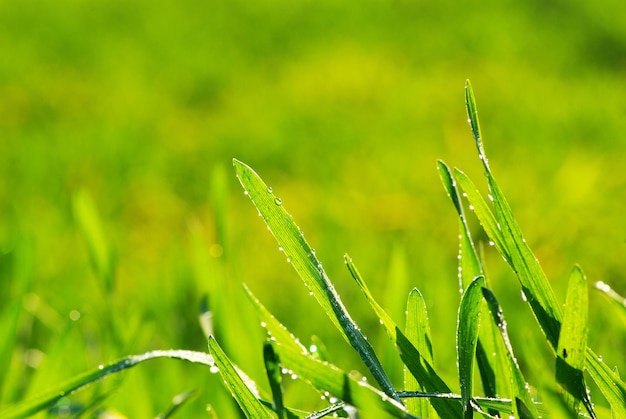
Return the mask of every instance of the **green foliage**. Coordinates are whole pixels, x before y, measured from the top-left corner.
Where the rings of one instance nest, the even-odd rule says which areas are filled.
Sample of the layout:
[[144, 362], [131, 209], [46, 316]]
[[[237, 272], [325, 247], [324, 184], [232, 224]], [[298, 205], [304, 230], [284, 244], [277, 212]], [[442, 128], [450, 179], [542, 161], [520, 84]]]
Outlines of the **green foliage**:
[[[361, 418], [414, 418], [418, 417], [473, 418], [475, 413], [494, 416], [507, 415], [519, 418], [539, 418], [547, 413], [540, 394], [556, 395], [573, 415], [582, 416], [581, 405], [592, 419], [607, 410], [594, 408], [585, 380], [585, 372], [591, 377], [616, 418], [626, 415], [626, 384], [588, 346], [589, 329], [587, 281], [580, 268], [576, 267], [571, 272], [564, 310], [559, 304], [547, 277], [523, 236], [510, 207], [493, 175], [485, 153], [473, 92], [468, 80], [466, 84], [466, 107], [471, 129], [488, 186], [488, 201], [465, 173], [439, 162], [440, 177], [459, 217], [458, 277], [462, 293], [458, 304], [455, 353], [458, 367], [458, 383], [449, 384], [449, 373], [435, 363], [436, 350], [431, 332], [425, 300], [417, 289], [410, 290], [407, 304], [405, 328], [401, 330], [392, 317], [377, 301], [351, 258], [343, 256], [347, 269], [371, 308], [370, 314], [384, 329], [403, 364], [405, 388], [397, 389], [362, 330], [350, 315], [317, 255], [279, 198], [249, 166], [234, 159], [235, 173], [248, 196], [278, 243], [279, 249], [300, 277], [327, 317], [358, 355], [378, 387], [370, 385], [365, 376], [342, 368], [327, 360], [336, 356], [334, 349], [320, 351], [321, 341], [307, 348], [244, 286], [250, 304], [246, 308], [255, 311], [267, 336], [265, 341], [246, 341], [245, 345], [262, 348], [262, 367], [269, 382], [269, 393], [258, 386], [242, 368], [236, 366], [218, 340], [231, 342], [229, 350], [240, 351], [233, 334], [247, 331], [243, 325], [252, 323], [243, 307], [227, 308], [223, 301], [219, 308], [221, 327], [213, 328], [213, 313], [206, 296], [200, 307], [200, 322], [208, 343], [208, 352], [179, 350], [153, 351], [126, 357], [78, 376], [37, 397], [20, 401], [0, 411], [1, 417], [20, 418], [47, 411], [55, 415], [63, 409], [82, 413], [104, 407], [112, 391], [103, 390], [92, 395], [84, 405], [73, 404], [71, 397], [86, 387], [95, 387], [105, 378], [154, 358], [179, 359], [207, 366], [212, 373], [219, 372], [225, 387], [245, 416], [253, 418], [319, 418], [334, 414], [350, 417], [356, 410]], [[523, 366], [518, 362], [501, 305], [487, 283], [484, 258], [472, 237], [461, 196], [465, 196], [488, 237], [518, 279], [523, 294], [552, 353], [556, 367], [552, 387], [532, 388], [521, 369], [536, 369], [540, 362], [528, 358]], [[82, 192], [74, 199], [74, 211], [88, 248], [96, 274], [105, 285], [107, 299], [111, 302], [115, 294], [114, 279], [115, 265], [93, 202]], [[309, 391], [325, 401], [292, 407], [285, 375], [304, 384]], [[225, 217], [225, 187], [222, 173], [217, 171], [214, 179], [220, 220]], [[198, 393], [181, 392], [160, 417], [170, 417]], [[220, 298], [218, 291], [243, 299], [223, 283], [213, 289], [213, 298]], [[483, 384], [483, 395], [474, 387], [475, 363]], [[15, 324], [16, 312], [12, 307], [2, 321]], [[226, 244], [224, 220], [219, 227], [219, 243]], [[117, 322], [111, 321], [107, 327], [117, 337]], [[26, 281], [17, 288], [18, 295], [23, 295], [28, 286]], [[622, 298], [600, 286], [615, 302]], [[243, 313], [243, 318], [229, 327], [227, 323]], [[11, 362], [6, 351], [0, 361], [6, 364]], [[241, 339], [254, 338], [251, 333]]]

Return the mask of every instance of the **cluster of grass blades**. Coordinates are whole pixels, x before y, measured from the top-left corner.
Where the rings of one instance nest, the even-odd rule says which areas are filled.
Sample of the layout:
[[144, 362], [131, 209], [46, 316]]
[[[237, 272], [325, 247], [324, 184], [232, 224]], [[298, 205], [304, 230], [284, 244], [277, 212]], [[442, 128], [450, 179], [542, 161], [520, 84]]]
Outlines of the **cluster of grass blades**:
[[[267, 339], [261, 346], [270, 392], [261, 389], [230, 360], [206, 327], [209, 353], [179, 350], [155, 351], [122, 359], [88, 372], [44, 395], [9, 407], [0, 413], [3, 418], [24, 417], [55, 406], [70, 394], [105, 377], [155, 358], [180, 359], [204, 365], [213, 372], [219, 372], [242, 412], [249, 418], [318, 418], [329, 416], [372, 418], [470, 418], [474, 416], [527, 418], [554, 417], [626, 417], [626, 384], [587, 346], [588, 288], [584, 274], [578, 266], [572, 269], [564, 309], [558, 302], [544, 272], [525, 241], [501, 190], [491, 172], [483, 146], [472, 88], [466, 83], [466, 105], [471, 129], [488, 184], [489, 192], [487, 201], [463, 172], [439, 162], [438, 166], [443, 184], [458, 214], [459, 226], [459, 281], [463, 291], [458, 309], [457, 342], [458, 383], [447, 383], [436, 370], [426, 305], [420, 292], [415, 288], [408, 294], [405, 327], [398, 326], [376, 301], [351, 258], [344, 256], [347, 268], [397, 350], [404, 365], [404, 389], [394, 388], [375, 351], [346, 309], [321, 263], [281, 201], [252, 169], [240, 161], [233, 160], [237, 178], [279, 244], [279, 248], [347, 342], [352, 346], [375, 381], [375, 386], [356, 373], [348, 373], [329, 362], [324, 354], [313, 345], [307, 348], [282, 325], [244, 285], [250, 301], [267, 333]], [[549, 409], [525, 379], [512, 348], [503, 311], [489, 285], [482, 256], [470, 235], [465, 210], [466, 205], [471, 208], [493, 244], [517, 276], [523, 293], [554, 356], [553, 394], [560, 400]], [[282, 378], [286, 371], [307, 383], [328, 400], [328, 407], [313, 412], [289, 407], [284, 399]], [[94, 264], [109, 278], [109, 259], [102, 247], [93, 247]], [[608, 404], [607, 408], [593, 405], [586, 381], [590, 377]], [[169, 417], [195, 394], [184, 391], [160, 417]], [[625, 300], [603, 283], [595, 286], [624, 311]], [[479, 396], [473, 380], [479, 376], [483, 390]], [[95, 224], [84, 222], [86, 228]]]

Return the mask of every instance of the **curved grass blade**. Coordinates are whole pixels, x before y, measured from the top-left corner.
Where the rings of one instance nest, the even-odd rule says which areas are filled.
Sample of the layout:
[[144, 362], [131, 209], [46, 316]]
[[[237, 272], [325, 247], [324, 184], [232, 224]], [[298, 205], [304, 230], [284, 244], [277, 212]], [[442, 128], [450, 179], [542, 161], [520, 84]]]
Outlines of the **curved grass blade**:
[[224, 380], [225, 384], [244, 413], [249, 418], [275, 418], [274, 414], [259, 401], [241, 377], [234, 366], [213, 337], [209, 337], [208, 342], [210, 351], [215, 361], [215, 364], [218, 368], [220, 374]]
[[473, 418], [473, 410], [470, 402], [473, 391], [473, 369], [478, 337], [482, 297], [481, 290], [485, 283], [484, 278], [480, 275], [470, 284], [462, 297], [459, 309], [457, 326], [457, 357], [459, 368], [460, 385], [464, 415], [465, 418]]
[[[413, 288], [409, 294], [407, 302], [405, 333], [407, 338], [430, 365], [433, 365], [433, 353], [429, 322], [426, 305], [422, 295], [417, 288]], [[429, 401], [423, 398], [410, 398], [405, 400], [405, 404], [409, 412], [414, 415], [425, 418], [431, 417], [431, 411]], [[404, 371], [404, 387], [405, 391], [425, 391], [425, 388], [418, 382], [405, 365], [403, 369]]]
[[370, 385], [359, 377], [347, 373], [330, 363], [317, 360], [306, 354], [282, 345], [277, 340], [275, 348], [280, 357], [283, 366], [294, 372], [297, 376], [321, 391], [327, 392], [333, 397], [359, 409], [360, 417], [383, 418], [414, 418], [406, 410], [402, 403], [391, 398]]
[[[344, 259], [351, 274], [361, 289], [369, 303], [375, 312], [381, 323], [398, 349], [401, 358], [405, 365], [417, 380], [427, 391], [435, 393], [451, 393], [450, 389], [435, 371], [431, 365], [402, 332], [389, 316], [376, 301], [366, 285], [356, 267], [349, 256], [347, 254]], [[443, 401], [440, 399], [434, 398], [429, 400], [433, 407], [441, 417], [448, 418], [462, 418], [462, 410], [460, 405], [456, 401], [453, 403], [448, 400]]]
[[279, 419], [285, 419], [285, 413], [283, 401], [282, 378], [280, 363], [279, 358], [271, 341], [267, 340], [264, 344], [263, 349], [264, 361], [269, 383], [273, 398], [273, 409], [277, 414]]
[[493, 319], [500, 332], [507, 356], [508, 360], [511, 391], [513, 403], [512, 404], [514, 415], [519, 418], [538, 418], [538, 413], [535, 404], [530, 395], [528, 385], [525, 380], [514, 355], [511, 343], [510, 342], [503, 313], [495, 296], [489, 289], [483, 287], [482, 292], [488, 306]]
[[[499, 412], [504, 414], [508, 417], [513, 417], [514, 412], [513, 407], [512, 400], [508, 398], [475, 397], [474, 397], [473, 400], [481, 410], [486, 410]], [[399, 396], [405, 400], [405, 401], [413, 399], [438, 398], [461, 400], [461, 395], [453, 394], [430, 393], [406, 391], [398, 392]], [[535, 406], [541, 417], [548, 417], [549, 415], [542, 403], [535, 403]]]
[[563, 322], [559, 338], [556, 361], [556, 379], [567, 392], [570, 397], [565, 396], [565, 400], [574, 413], [578, 411], [578, 405], [582, 402], [592, 418], [596, 418], [584, 380], [583, 372], [585, 364], [585, 354], [587, 345], [588, 325], [588, 296], [586, 279], [581, 269], [577, 265], [571, 272], [567, 294]]
[[390, 380], [381, 365], [372, 347], [348, 313], [334, 287], [312, 249], [305, 239], [300, 229], [295, 223], [292, 217], [285, 209], [280, 198], [274, 196], [271, 190], [251, 168], [234, 158], [233, 163], [238, 178], [245, 191], [261, 215], [291, 264], [322, 307], [324, 311], [342, 333], [344, 337], [357, 352], [380, 386], [384, 393], [399, 401]]
[[145, 361], [158, 358], [167, 358], [183, 360], [204, 365], [211, 367], [215, 365], [213, 357], [207, 353], [183, 350], [157, 350], [138, 355], [129, 356], [113, 362], [105, 366], [101, 366], [71, 379], [56, 389], [45, 393], [39, 397], [16, 404], [0, 412], [0, 417], [7, 419], [14, 418], [23, 418], [41, 411], [53, 405], [61, 399], [107, 376], [127, 369], [135, 366]]
[[175, 396], [172, 401], [171, 404], [166, 411], [156, 416], [156, 419], [167, 419], [172, 417], [184, 404], [198, 396], [198, 390], [190, 390], [181, 393]]

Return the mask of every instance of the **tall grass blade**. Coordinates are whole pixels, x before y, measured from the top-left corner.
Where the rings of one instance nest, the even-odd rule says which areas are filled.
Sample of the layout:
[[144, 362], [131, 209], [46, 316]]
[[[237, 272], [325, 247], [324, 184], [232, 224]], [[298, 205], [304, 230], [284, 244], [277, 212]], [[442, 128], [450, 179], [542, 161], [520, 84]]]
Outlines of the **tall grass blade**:
[[479, 330], [482, 297], [481, 290], [485, 283], [484, 278], [480, 275], [470, 284], [462, 297], [459, 309], [457, 327], [457, 357], [459, 368], [460, 385], [464, 415], [465, 419], [473, 417], [473, 410], [470, 402], [473, 392], [473, 377], [474, 373], [473, 369]]
[[[407, 338], [430, 365], [433, 365], [433, 355], [432, 342], [429, 322], [426, 305], [422, 295], [415, 287], [409, 293], [407, 302], [405, 332]], [[409, 398], [404, 401], [407, 409], [410, 413], [419, 417], [428, 418], [432, 416], [429, 400], [423, 398]], [[418, 382], [405, 365], [403, 369], [404, 371], [404, 387], [405, 391], [426, 391], [426, 389]]]
[[[438, 161], [438, 170], [444, 187], [456, 210], [459, 218], [459, 258], [458, 273], [461, 293], [478, 276], [483, 276], [487, 285], [487, 280], [483, 264], [472, 239], [456, 181], [449, 167], [442, 161]], [[484, 322], [479, 331], [479, 339], [477, 345], [477, 363], [483, 388], [486, 396], [491, 397], [508, 394], [508, 384], [506, 380], [506, 366], [507, 362], [504, 353], [496, 350], [497, 346], [496, 340], [498, 333], [497, 329], [492, 322]], [[481, 305], [484, 317], [489, 315], [487, 305]], [[506, 391], [498, 391], [498, 387], [505, 387]]]
[[[418, 381], [428, 392], [439, 393], [451, 393], [450, 389], [434, 370], [432, 366], [402, 332], [391, 318], [375, 300], [350, 257], [347, 254], [344, 259], [351, 274], [357, 283], [385, 329], [392, 340], [398, 349], [401, 358], [405, 365]], [[442, 418], [458, 418], [462, 417], [462, 410], [460, 405], [455, 401], [433, 398], [429, 400], [433, 407]]]
[[176, 395], [173, 399], [169, 407], [162, 413], [156, 416], [156, 419], [166, 419], [170, 418], [185, 404], [189, 401], [195, 398], [198, 394], [198, 390], [189, 390]]
[[274, 195], [272, 191], [250, 167], [239, 161], [233, 160], [234, 167], [238, 178], [245, 191], [261, 215], [290, 263], [310, 290], [325, 312], [342, 333], [344, 337], [357, 352], [380, 386], [384, 393], [393, 398], [399, 400], [391, 383], [371, 345], [350, 316], [322, 266], [300, 229], [295, 223], [291, 215], [287, 212], [282, 204], [282, 200]]
[[572, 410], [577, 412], [579, 403], [583, 404], [592, 418], [596, 417], [585, 385], [583, 373], [586, 353], [588, 329], [588, 295], [586, 279], [581, 269], [577, 266], [571, 272], [567, 294], [563, 321], [559, 339], [556, 361], [556, 379], [569, 394], [565, 399]]
[[[495, 217], [476, 188], [466, 175], [456, 169], [455, 174], [483, 227], [499, 251], [515, 272], [520, 282], [524, 294], [540, 326], [551, 346], [556, 354], [562, 318], [562, 313], [553, 291], [538, 261], [526, 243], [504, 196], [491, 173], [484, 150], [477, 115], [476, 104], [469, 80], [466, 84], [466, 101], [468, 116], [480, 158], [487, 178], [491, 199], [494, 205]], [[587, 347], [586, 365], [592, 377], [607, 400], [620, 417], [626, 417], [626, 385]]]
[[106, 365], [102, 365], [97, 368], [75, 377], [53, 390], [45, 393], [38, 397], [15, 404], [0, 412], [0, 416], [4, 419], [21, 418], [34, 414], [50, 407], [63, 398], [79, 390], [108, 376], [130, 368], [149, 360], [159, 358], [167, 358], [183, 360], [204, 365], [211, 367], [215, 364], [213, 358], [207, 353], [183, 350], [157, 350], [138, 355], [129, 356], [118, 360]]
[[244, 413], [249, 418], [275, 418], [275, 415], [258, 400], [256, 396], [239, 374], [234, 366], [213, 337], [209, 337], [208, 343], [210, 352], [212, 354], [220, 374], [224, 380], [225, 384]]
[[263, 349], [264, 361], [269, 383], [273, 398], [273, 409], [276, 413], [279, 419], [285, 419], [285, 413], [283, 401], [282, 378], [280, 362], [278, 355], [275, 350], [274, 346], [270, 340], [269, 340], [264, 343]]
[[490, 311], [493, 320], [500, 332], [505, 352], [507, 356], [509, 369], [509, 382], [511, 386], [511, 392], [513, 401], [512, 405], [515, 416], [519, 418], [538, 418], [538, 413], [534, 403], [530, 395], [528, 385], [525, 380], [514, 355], [512, 347], [509, 338], [505, 319], [503, 313], [497, 300], [493, 293], [487, 288], [482, 288], [482, 292]]
[[458, 189], [454, 178], [448, 166], [442, 161], [438, 161], [438, 170], [447, 193], [451, 199], [459, 217], [459, 266], [458, 273], [461, 293], [477, 276], [484, 274], [483, 269], [479, 260], [469, 229]]
[[82, 233], [85, 239], [92, 264], [96, 273], [101, 280], [107, 293], [111, 293], [114, 286], [114, 258], [113, 253], [105, 237], [99, 215], [95, 205], [90, 196], [84, 191], [80, 191], [73, 196], [73, 212]]

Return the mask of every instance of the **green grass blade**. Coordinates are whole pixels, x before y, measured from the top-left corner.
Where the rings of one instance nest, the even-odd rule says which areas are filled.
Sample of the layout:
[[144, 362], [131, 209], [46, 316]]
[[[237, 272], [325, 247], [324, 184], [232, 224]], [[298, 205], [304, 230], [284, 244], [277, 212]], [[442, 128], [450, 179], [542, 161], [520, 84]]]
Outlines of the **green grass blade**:
[[[346, 255], [345, 261], [350, 272], [362, 291], [375, 312], [381, 323], [398, 349], [401, 358], [405, 365], [418, 381], [428, 392], [451, 393], [450, 389], [434, 370], [432, 366], [401, 331], [389, 316], [375, 300], [350, 257]], [[458, 403], [447, 400], [443, 401], [439, 399], [434, 398], [430, 400], [431, 404], [441, 417], [448, 418], [462, 417], [462, 411], [461, 407]]]
[[[456, 210], [459, 218], [459, 260], [458, 273], [461, 292], [469, 285], [474, 278], [482, 275], [486, 280], [483, 264], [474, 245], [467, 222], [456, 181], [449, 167], [442, 161], [438, 161], [438, 169], [444, 187]], [[502, 388], [505, 382], [507, 374], [505, 370], [506, 366], [506, 360], [503, 353], [496, 350], [496, 339], [498, 332], [493, 322], [487, 322], [480, 328], [477, 346], [477, 363], [485, 395], [489, 397], [493, 397], [507, 393], [498, 392], [498, 382]], [[483, 316], [488, 316], [488, 306], [482, 305]], [[506, 387], [508, 393], [508, 383]]]
[[269, 383], [273, 398], [273, 409], [277, 414], [279, 419], [285, 419], [285, 413], [283, 401], [282, 378], [280, 362], [278, 355], [275, 350], [274, 346], [270, 340], [269, 340], [264, 343], [263, 349], [264, 361]]
[[514, 355], [513, 350], [508, 335], [505, 318], [498, 302], [494, 294], [487, 288], [482, 288], [482, 292], [488, 306], [494, 322], [500, 331], [501, 336], [504, 347], [502, 350], [506, 353], [508, 361], [512, 399], [514, 402], [512, 405], [515, 417], [522, 418], [538, 418], [538, 413], [534, 403], [530, 395], [528, 385], [525, 380]]
[[266, 331], [269, 338], [273, 338], [284, 346], [285, 346], [294, 351], [306, 353], [307, 349], [301, 344], [300, 340], [293, 335], [283, 324], [278, 321], [256, 297], [244, 283], [244, 289], [259, 317], [261, 321], [261, 325]]
[[294, 351], [290, 348], [282, 345], [277, 341], [275, 348], [279, 355], [284, 367], [294, 372], [300, 378], [322, 391], [327, 392], [333, 397], [357, 408], [361, 417], [378, 418], [412, 418], [401, 403], [393, 399], [371, 386], [360, 378], [345, 372], [330, 363], [317, 360], [305, 353]]
[[103, 283], [105, 289], [108, 293], [112, 292], [114, 284], [114, 260], [113, 253], [105, 237], [99, 215], [95, 205], [90, 196], [85, 191], [80, 191], [73, 196], [73, 212], [80, 229], [85, 239], [92, 264], [96, 273]]
[[191, 391], [186, 391], [179, 394], [174, 397], [168, 409], [162, 413], [156, 416], [156, 419], [167, 419], [172, 417], [184, 404], [198, 396], [198, 390], [189, 390]]
[[594, 284], [594, 287], [602, 293], [610, 302], [613, 306], [617, 308], [623, 319], [626, 321], [626, 298], [623, 297], [610, 287], [611, 286], [601, 281], [599, 281]]
[[584, 274], [577, 265], [571, 272], [566, 300], [564, 316], [558, 344], [556, 363], [556, 378], [571, 397], [565, 397], [566, 401], [573, 411], [578, 411], [578, 405], [582, 402], [592, 418], [595, 416], [584, 380], [583, 372], [585, 363], [588, 329], [588, 297], [587, 284]]
[[398, 400], [390, 380], [381, 365], [372, 347], [348, 313], [334, 287], [316, 256], [313, 250], [304, 238], [303, 234], [283, 205], [281, 199], [276, 197], [271, 190], [250, 167], [239, 161], [233, 160], [234, 167], [238, 178], [245, 191], [259, 212], [291, 264], [327, 314], [342, 333], [344, 337], [357, 352], [378, 383], [385, 394]]
[[168, 358], [188, 361], [212, 367], [215, 365], [212, 357], [207, 353], [183, 350], [158, 350], [138, 355], [129, 356], [113, 362], [107, 365], [102, 365], [97, 368], [73, 378], [57, 388], [33, 399], [24, 401], [9, 407], [0, 413], [0, 417], [5, 419], [26, 417], [53, 406], [59, 400], [79, 390], [112, 374], [128, 369], [148, 360], [159, 358]]
[[449, 197], [450, 197], [459, 217], [459, 266], [458, 273], [461, 292], [478, 276], [483, 274], [483, 270], [473, 243], [456, 183], [449, 167], [442, 161], [438, 161], [438, 170], [443, 184]]
[[209, 337], [209, 349], [213, 357], [225, 384], [244, 413], [249, 418], [275, 418], [274, 414], [260, 402], [239, 374], [234, 366], [213, 337]]
[[[432, 344], [429, 321], [425, 302], [421, 293], [414, 287], [409, 294], [407, 302], [405, 333], [407, 338], [430, 365], [433, 365], [433, 355]], [[429, 400], [422, 398], [410, 398], [405, 400], [405, 404], [409, 412], [414, 415], [425, 418], [432, 417]], [[404, 387], [405, 391], [425, 391], [425, 388], [418, 382], [405, 365], [403, 369], [404, 371]]]
[[459, 376], [464, 415], [465, 418], [473, 418], [473, 410], [470, 402], [473, 392], [473, 377], [474, 373], [473, 369], [479, 330], [482, 296], [481, 290], [485, 283], [484, 278], [480, 275], [469, 285], [461, 300], [458, 316], [457, 331], [457, 357], [459, 368]]

